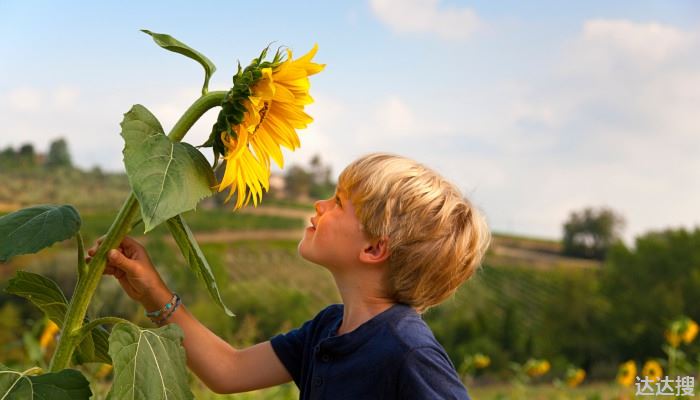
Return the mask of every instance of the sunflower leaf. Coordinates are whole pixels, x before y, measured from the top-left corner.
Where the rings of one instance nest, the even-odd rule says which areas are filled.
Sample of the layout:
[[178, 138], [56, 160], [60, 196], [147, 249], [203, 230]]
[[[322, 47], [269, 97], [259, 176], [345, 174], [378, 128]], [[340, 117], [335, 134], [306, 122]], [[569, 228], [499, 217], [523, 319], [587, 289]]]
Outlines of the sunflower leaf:
[[167, 221], [168, 227], [182, 253], [188, 264], [193, 271], [205, 284], [211, 298], [220, 305], [228, 316], [235, 316], [225, 304], [224, 304], [219, 291], [212, 271], [206, 259], [189, 227], [181, 215], [177, 215]]
[[76, 209], [69, 205], [39, 205], [22, 209], [0, 217], [0, 262], [4, 262], [17, 255], [34, 253], [57, 242], [73, 237], [79, 230], [81, 223], [81, 219]]
[[8, 293], [16, 295], [27, 299], [43, 312], [44, 312], [49, 319], [56, 323], [59, 327], [62, 326], [67, 309], [67, 300], [64, 294], [56, 282], [48, 278], [38, 274], [20, 270], [17, 270], [14, 277], [9, 280], [8, 285], [5, 290]]
[[[5, 290], [7, 292], [27, 299], [43, 312], [46, 316], [62, 328], [68, 305], [66, 297], [55, 281], [41, 275], [25, 271], [18, 270], [14, 277], [10, 279]], [[75, 354], [76, 363], [95, 362], [112, 363], [108, 352], [108, 342], [109, 332], [101, 326], [96, 326], [81, 342]], [[86, 318], [85, 323], [90, 321]]]
[[27, 375], [26, 372], [21, 372], [13, 371], [0, 363], [0, 398], [11, 400], [53, 399], [58, 400], [71, 400], [88, 399], [93, 395], [88, 381], [82, 373], [73, 369], [67, 369], [54, 373], [49, 373], [38, 375]]
[[114, 362], [114, 380], [108, 398], [121, 399], [125, 398], [134, 399], [194, 399], [188, 384], [188, 380], [185, 351], [181, 344], [184, 336], [182, 330], [175, 324], [170, 324], [157, 329], [144, 329], [130, 323], [116, 324], [109, 339], [109, 352]]
[[146, 233], [161, 223], [181, 213], [195, 208], [201, 199], [212, 194], [216, 183], [213, 171], [208, 161], [197, 149], [186, 143], [173, 142], [163, 133], [163, 129], [157, 119], [142, 105], [134, 105], [130, 111], [126, 113], [121, 124], [125, 146], [123, 151], [126, 170], [130, 184], [140, 204], [141, 211]]
[[156, 44], [165, 49], [174, 52], [184, 55], [198, 62], [205, 69], [205, 79], [202, 90], [202, 94], [206, 94], [208, 90], [208, 86], [210, 78], [216, 70], [215, 65], [205, 56], [201, 53], [176, 39], [169, 35], [156, 33], [143, 29], [141, 31], [151, 36]]

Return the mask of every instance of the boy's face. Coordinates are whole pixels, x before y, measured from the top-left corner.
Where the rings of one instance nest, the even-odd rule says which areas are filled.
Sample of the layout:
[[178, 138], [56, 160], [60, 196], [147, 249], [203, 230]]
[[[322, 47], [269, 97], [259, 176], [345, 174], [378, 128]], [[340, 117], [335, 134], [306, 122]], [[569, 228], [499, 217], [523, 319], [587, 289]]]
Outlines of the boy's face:
[[362, 229], [360, 223], [355, 214], [355, 209], [346, 194], [337, 190], [335, 195], [328, 199], [315, 202], [316, 214], [310, 221], [312, 225], [305, 229], [304, 235], [298, 246], [298, 250], [301, 256], [310, 261], [328, 268], [333, 271], [357, 264], [362, 250], [370, 243]]

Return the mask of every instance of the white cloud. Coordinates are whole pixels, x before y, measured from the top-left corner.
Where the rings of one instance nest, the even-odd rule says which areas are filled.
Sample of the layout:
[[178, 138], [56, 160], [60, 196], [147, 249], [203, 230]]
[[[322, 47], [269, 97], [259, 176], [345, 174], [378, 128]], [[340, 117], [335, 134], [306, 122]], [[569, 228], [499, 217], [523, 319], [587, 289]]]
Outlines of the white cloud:
[[475, 12], [471, 8], [448, 6], [441, 6], [438, 0], [370, 0], [371, 9], [380, 20], [394, 31], [401, 34], [410, 33], [426, 33], [433, 34], [443, 39], [459, 40], [469, 38], [482, 24]]
[[52, 106], [60, 110], [67, 110], [75, 106], [80, 94], [80, 92], [77, 88], [69, 86], [60, 86], [50, 92], [49, 97], [51, 98]]
[[77, 88], [67, 85], [59, 85], [59, 86], [42, 89], [31, 87], [18, 87], [11, 89], [0, 97], [0, 105], [14, 111], [24, 113], [28, 113], [40, 111], [43, 112], [55, 110], [66, 110], [74, 106], [79, 97], [80, 92]]
[[608, 52], [608, 57], [618, 57], [631, 58], [633, 62], [644, 62], [659, 63], [665, 61], [671, 56], [686, 49], [692, 40], [694, 35], [682, 31], [674, 27], [653, 22], [647, 23], [638, 23], [626, 20], [609, 20], [598, 19], [585, 21], [581, 38], [587, 46], [591, 46], [591, 50], [597, 50], [601, 52]]
[[15, 111], [24, 112], [31, 112], [39, 110], [42, 104], [42, 93], [37, 89], [29, 87], [19, 87], [11, 90], [2, 97], [0, 103], [4, 106]]
[[[517, 207], [502, 205], [509, 219], [508, 230], [539, 232], [547, 236], [559, 236], [561, 223], [572, 209], [592, 206], [609, 205], [627, 217], [626, 239], [630, 242], [633, 237], [649, 230], [700, 224], [700, 213], [694, 204], [700, 203], [700, 172], [697, 155], [700, 144], [697, 111], [700, 107], [700, 46], [695, 32], [687, 32], [668, 25], [617, 20], [593, 20], [584, 23], [579, 36], [571, 42], [552, 71], [544, 71], [548, 78], [516, 92], [511, 103], [500, 109], [507, 124], [497, 140], [519, 144], [511, 147], [515, 158], [506, 160], [511, 195], [518, 199]], [[546, 138], [536, 152], [516, 152], [523, 139], [532, 135]], [[540, 122], [531, 126], [517, 124], [524, 119]]]
[[398, 96], [393, 95], [380, 102], [379, 106], [376, 108], [375, 115], [379, 127], [386, 134], [403, 136], [410, 135], [418, 130], [416, 118], [413, 112], [405, 102]]

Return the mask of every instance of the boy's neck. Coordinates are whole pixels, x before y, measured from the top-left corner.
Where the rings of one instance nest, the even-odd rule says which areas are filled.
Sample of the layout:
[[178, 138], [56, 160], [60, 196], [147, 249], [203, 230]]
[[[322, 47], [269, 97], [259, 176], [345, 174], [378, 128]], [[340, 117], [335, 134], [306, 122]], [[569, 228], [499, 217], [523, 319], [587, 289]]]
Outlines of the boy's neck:
[[342, 322], [336, 334], [341, 335], [352, 331], [375, 316], [386, 310], [396, 303], [393, 299], [391, 299], [384, 295], [384, 291], [380, 284], [377, 280], [367, 279], [362, 279], [334, 276], [339, 291], [344, 305], [343, 318]]

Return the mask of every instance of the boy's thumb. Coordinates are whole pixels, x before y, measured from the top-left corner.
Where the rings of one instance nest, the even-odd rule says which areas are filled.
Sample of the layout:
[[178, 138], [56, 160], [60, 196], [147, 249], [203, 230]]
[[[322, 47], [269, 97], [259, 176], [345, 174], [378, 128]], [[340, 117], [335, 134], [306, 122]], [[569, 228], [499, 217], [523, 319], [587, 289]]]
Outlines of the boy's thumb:
[[133, 261], [125, 256], [119, 251], [115, 249], [109, 250], [108, 257], [109, 261], [114, 265], [122, 268], [123, 269], [128, 270], [132, 269], [133, 265]]

